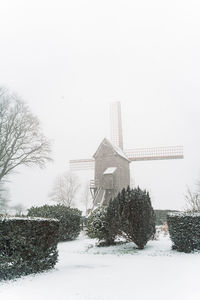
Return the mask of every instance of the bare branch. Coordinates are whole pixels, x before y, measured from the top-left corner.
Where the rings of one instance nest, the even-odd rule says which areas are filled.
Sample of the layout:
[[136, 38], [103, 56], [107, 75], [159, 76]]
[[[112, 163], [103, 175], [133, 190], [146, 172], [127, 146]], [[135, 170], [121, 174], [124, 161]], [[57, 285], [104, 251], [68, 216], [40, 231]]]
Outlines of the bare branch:
[[0, 182], [0, 215], [3, 215], [7, 213], [9, 208], [9, 205], [8, 204], [10, 200], [9, 197], [9, 191], [6, 186], [5, 186], [3, 182]]
[[187, 192], [185, 196], [186, 203], [187, 207], [186, 210], [189, 211], [195, 212], [200, 211], [200, 193], [198, 192], [192, 192], [188, 186], [187, 191]]
[[75, 174], [68, 172], [65, 173], [57, 177], [54, 184], [52, 191], [49, 195], [50, 199], [59, 203], [67, 206], [68, 207], [72, 206], [73, 202], [78, 191], [80, 187], [80, 184], [78, 178]]
[[0, 87], [0, 181], [5, 176], [11, 173], [11, 171], [20, 165], [30, 166], [35, 164], [44, 167], [47, 161], [51, 160], [49, 155], [51, 151], [50, 142], [46, 139], [42, 133], [38, 119], [31, 113], [27, 105], [23, 102], [15, 95], [10, 93], [5, 89]]

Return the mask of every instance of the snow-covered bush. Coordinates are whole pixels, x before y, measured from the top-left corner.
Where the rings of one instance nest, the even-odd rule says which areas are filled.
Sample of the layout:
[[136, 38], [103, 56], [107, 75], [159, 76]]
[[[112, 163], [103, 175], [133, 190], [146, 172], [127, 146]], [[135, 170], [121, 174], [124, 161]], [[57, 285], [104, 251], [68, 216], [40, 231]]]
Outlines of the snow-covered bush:
[[115, 223], [116, 219], [114, 216], [114, 210], [113, 210], [108, 207], [100, 207], [95, 210], [90, 216], [87, 221], [87, 233], [89, 237], [93, 238], [97, 238], [101, 243], [102, 244], [109, 245], [113, 244], [116, 236], [118, 232], [118, 228]]
[[63, 205], [56, 205], [52, 206], [48, 205], [43, 205], [45, 206], [37, 207], [31, 207], [28, 211], [28, 216], [40, 217], [47, 218], [55, 218], [59, 220], [60, 221], [59, 234], [59, 241], [72, 240], [76, 238], [79, 234], [81, 229], [80, 227], [81, 217], [81, 211], [77, 209], [73, 208], [70, 208]]
[[57, 248], [59, 224], [58, 220], [51, 219], [31, 218], [6, 218], [0, 218], [0, 280], [5, 279], [9, 279], [23, 275], [39, 272], [51, 268], [56, 264], [58, 255]]
[[179, 213], [172, 213], [167, 216], [168, 220], [168, 225], [170, 237], [173, 243], [173, 249], [184, 252], [188, 253], [194, 250], [200, 250], [200, 213], [194, 213], [183, 212]]
[[88, 217], [87, 222], [87, 233], [90, 238], [96, 238], [100, 240], [107, 240], [108, 235], [108, 231], [109, 225], [106, 219], [107, 208], [105, 207], [100, 207], [93, 211], [92, 214]]

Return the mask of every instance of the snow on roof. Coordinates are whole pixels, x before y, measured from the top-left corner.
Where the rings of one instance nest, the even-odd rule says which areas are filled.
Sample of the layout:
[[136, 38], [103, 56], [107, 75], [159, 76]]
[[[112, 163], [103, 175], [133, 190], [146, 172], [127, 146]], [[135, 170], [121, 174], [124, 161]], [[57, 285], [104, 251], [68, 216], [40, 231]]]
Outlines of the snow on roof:
[[118, 155], [129, 161], [128, 157], [126, 156], [122, 149], [115, 145], [111, 144]]
[[116, 170], [118, 168], [114, 167], [109, 167], [111, 168], [108, 168], [105, 170], [103, 174], [105, 175], [106, 174], [113, 174]]
[[116, 153], [123, 158], [130, 162], [130, 161], [123, 151], [122, 149], [117, 146], [112, 144], [107, 138], [104, 138], [104, 139], [99, 146], [97, 150], [93, 156], [95, 158], [97, 155], [102, 145], [103, 144], [105, 143], [110, 145], [114, 151]]

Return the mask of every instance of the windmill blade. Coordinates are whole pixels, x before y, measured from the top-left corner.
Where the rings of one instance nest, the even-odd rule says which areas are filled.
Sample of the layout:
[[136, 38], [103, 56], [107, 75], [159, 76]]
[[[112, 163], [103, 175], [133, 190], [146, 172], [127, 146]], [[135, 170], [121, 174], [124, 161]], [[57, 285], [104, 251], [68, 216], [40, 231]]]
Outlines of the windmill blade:
[[70, 160], [69, 162], [70, 170], [73, 171], [87, 170], [94, 169], [94, 161], [95, 163], [94, 159], [78, 159], [74, 160]]
[[121, 110], [121, 106], [120, 102], [114, 102], [110, 104], [110, 113], [111, 131], [111, 142], [115, 145], [123, 149], [123, 138], [122, 129]]
[[124, 151], [128, 158], [132, 161], [138, 161], [157, 160], [177, 159], [182, 159], [184, 158], [183, 151], [183, 147], [181, 146], [171, 146], [167, 147], [163, 147], [145, 148], [141, 148], [126, 150]]

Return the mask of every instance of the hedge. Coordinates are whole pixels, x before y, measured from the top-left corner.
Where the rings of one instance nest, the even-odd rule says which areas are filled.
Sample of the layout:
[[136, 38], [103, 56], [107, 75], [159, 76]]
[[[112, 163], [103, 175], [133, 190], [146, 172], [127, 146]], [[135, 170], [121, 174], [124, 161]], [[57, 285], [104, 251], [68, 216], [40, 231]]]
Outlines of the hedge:
[[57, 261], [58, 253], [57, 249], [59, 225], [59, 220], [35, 218], [6, 218], [0, 218], [0, 279], [10, 279], [21, 276], [42, 271], [48, 269], [53, 268]]
[[28, 216], [38, 217], [49, 218], [55, 218], [59, 220], [60, 221], [59, 234], [59, 241], [73, 240], [74, 239], [79, 235], [81, 228], [81, 211], [77, 209], [73, 208], [70, 208], [63, 205], [56, 205], [52, 206], [48, 205], [43, 205], [45, 206], [37, 207], [31, 207], [28, 211]]
[[175, 249], [178, 251], [184, 252], [188, 253], [194, 250], [200, 250], [200, 213], [187, 213], [183, 212], [181, 213], [172, 213], [167, 216], [169, 231], [171, 239], [173, 243], [173, 249]]

